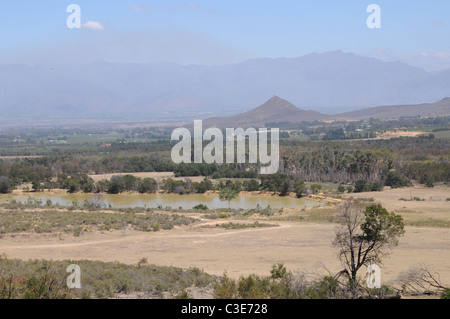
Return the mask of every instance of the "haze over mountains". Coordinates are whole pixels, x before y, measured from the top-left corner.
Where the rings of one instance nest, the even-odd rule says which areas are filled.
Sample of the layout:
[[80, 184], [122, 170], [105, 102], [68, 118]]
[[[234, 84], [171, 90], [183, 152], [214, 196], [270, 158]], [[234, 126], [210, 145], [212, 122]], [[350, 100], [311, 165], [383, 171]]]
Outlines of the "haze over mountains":
[[295, 106], [289, 102], [277, 96], [274, 96], [264, 104], [252, 110], [229, 117], [215, 117], [209, 118], [203, 121], [203, 128], [214, 127], [222, 128], [233, 127], [265, 127], [271, 123], [275, 124], [282, 123], [298, 123], [312, 121], [356, 120], [366, 120], [373, 118], [386, 120], [413, 117], [419, 116], [423, 117], [432, 116], [450, 116], [450, 98], [446, 98], [438, 102], [429, 104], [407, 105], [387, 106], [375, 107], [333, 115], [329, 115], [309, 110], [303, 110]]
[[[256, 105], [260, 105], [276, 94], [302, 109], [331, 114], [384, 105], [406, 105], [436, 102], [450, 95], [450, 70], [434, 74], [428, 73], [422, 69], [398, 62], [388, 63], [375, 59], [336, 51], [319, 54], [315, 53], [298, 58], [258, 59], [231, 65], [215, 66], [160, 64], [114, 64], [99, 62], [76, 67], [52, 65], [27, 66], [23, 65], [0, 65], [0, 112], [5, 118], [24, 117], [36, 118], [61, 117], [82, 117], [136, 119], [148, 121], [162, 119], [193, 118], [206, 118], [212, 116], [227, 116], [248, 111]], [[288, 107], [284, 110], [288, 118], [293, 109]], [[302, 115], [310, 118], [314, 113], [309, 112]]]

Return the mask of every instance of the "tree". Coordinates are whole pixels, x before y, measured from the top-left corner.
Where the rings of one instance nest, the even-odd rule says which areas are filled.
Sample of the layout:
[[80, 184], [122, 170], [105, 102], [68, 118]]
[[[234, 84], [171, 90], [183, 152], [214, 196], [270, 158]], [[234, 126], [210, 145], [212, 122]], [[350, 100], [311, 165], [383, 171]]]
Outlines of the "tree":
[[287, 195], [289, 191], [290, 187], [290, 182], [287, 178], [287, 180], [283, 181], [281, 185], [281, 188], [279, 196], [282, 196], [283, 197]]
[[139, 193], [143, 194], [146, 193], [152, 193], [156, 192], [157, 187], [157, 183], [155, 179], [151, 178], [143, 178], [145, 179], [141, 180], [138, 186], [138, 189]]
[[316, 194], [322, 189], [322, 185], [318, 184], [312, 184], [310, 187], [311, 191], [315, 194]]
[[122, 177], [123, 188], [127, 191], [133, 191], [137, 189], [138, 182], [138, 178], [137, 178], [133, 175], [128, 174]]
[[84, 193], [92, 193], [94, 191], [95, 187], [95, 183], [92, 179], [90, 180], [89, 180], [85, 183], [82, 185], [82, 189]]
[[304, 182], [300, 182], [295, 186], [295, 190], [296, 196], [297, 198], [301, 198], [307, 195], [307, 190], [306, 186]]
[[374, 204], [366, 207], [362, 202], [348, 202], [340, 205], [338, 219], [340, 224], [333, 244], [338, 249], [338, 253], [340, 260], [345, 268], [340, 274], [346, 274], [352, 285], [356, 285], [357, 281], [357, 272], [363, 266], [367, 266], [373, 263], [381, 263], [383, 257], [387, 255], [390, 248], [397, 246], [398, 242], [398, 238], [404, 234], [404, 224], [401, 216], [390, 213], [379, 204]]
[[124, 184], [123, 180], [121, 176], [113, 176], [110, 181], [109, 183], [108, 192], [110, 194], [117, 194], [121, 193], [124, 189]]
[[405, 177], [397, 171], [391, 171], [393, 172], [389, 172], [386, 178], [385, 183], [386, 186], [389, 186], [393, 188], [399, 188], [404, 187], [409, 185], [410, 183], [406, 177]]
[[106, 206], [105, 199], [103, 195], [104, 194], [99, 193], [95, 193], [92, 197], [90, 201], [89, 202], [90, 206], [91, 204], [93, 208], [99, 209], [105, 206]]
[[69, 182], [68, 187], [68, 192], [72, 194], [73, 193], [77, 192], [79, 190], [80, 186], [79, 182], [77, 180], [73, 179], [72, 178]]
[[33, 191], [38, 192], [41, 190], [41, 184], [39, 180], [33, 180], [32, 185], [32, 187]]
[[255, 179], [251, 179], [243, 182], [243, 188], [247, 191], [259, 191], [260, 187], [260, 186], [259, 182]]
[[11, 190], [11, 184], [9, 178], [5, 176], [1, 176], [0, 179], [0, 193], [5, 194], [10, 192]]
[[365, 180], [359, 180], [355, 183], [355, 187], [354, 192], [356, 193], [369, 191], [370, 190], [370, 186], [368, 182]]
[[228, 201], [228, 205], [230, 208], [230, 202], [237, 197], [239, 193], [235, 190], [228, 188], [222, 188], [219, 193], [219, 197], [221, 201]]

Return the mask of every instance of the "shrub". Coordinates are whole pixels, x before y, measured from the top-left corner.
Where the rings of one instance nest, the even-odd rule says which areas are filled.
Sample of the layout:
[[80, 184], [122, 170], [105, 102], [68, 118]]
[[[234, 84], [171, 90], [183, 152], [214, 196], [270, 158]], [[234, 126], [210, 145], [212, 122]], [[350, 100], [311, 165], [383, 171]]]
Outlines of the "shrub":
[[446, 288], [444, 292], [444, 294], [443, 292], [440, 296], [440, 299], [450, 299], [450, 288]]
[[369, 191], [369, 183], [365, 180], [359, 180], [355, 183], [355, 187], [354, 192], [356, 193]]
[[[0, 299], [68, 299], [70, 296], [66, 283], [66, 275], [62, 276], [60, 272], [50, 264], [46, 262], [41, 262], [39, 265], [33, 264], [28, 265], [29, 274], [24, 275], [17, 273], [17, 265], [9, 260], [5, 258], [0, 257], [0, 262], [2, 265], [2, 272], [0, 275]], [[16, 273], [10, 272], [5, 268], [12, 267]]]
[[156, 191], [157, 187], [157, 181], [152, 178], [145, 178], [141, 181], [140, 182], [138, 188], [139, 193], [143, 194], [146, 193], [153, 193]]
[[244, 190], [249, 191], [258, 191], [260, 190], [260, 186], [259, 182], [255, 179], [250, 179], [252, 180], [247, 180], [243, 182], [243, 186]]
[[281, 263], [277, 263], [279, 264], [273, 265], [271, 272], [271, 275], [272, 279], [281, 279], [285, 278], [288, 274], [286, 267]]
[[234, 299], [238, 297], [238, 293], [237, 286], [236, 282], [232, 279], [228, 277], [226, 273], [225, 273], [221, 279], [215, 283], [214, 288], [214, 297], [217, 299]]
[[382, 182], [375, 182], [370, 185], [370, 190], [373, 191], [382, 191], [384, 186]]
[[300, 182], [302, 183], [298, 183], [295, 187], [295, 191], [296, 195], [297, 198], [301, 198], [307, 195], [307, 191], [306, 186], [304, 182]]
[[192, 208], [195, 210], [208, 210], [208, 207], [206, 205], [202, 204], [199, 204], [195, 206]]
[[322, 185], [318, 184], [312, 184], [310, 187], [311, 191], [315, 194], [317, 194], [321, 189], [322, 191]]
[[409, 186], [410, 184], [409, 180], [404, 176], [398, 172], [396, 171], [392, 171], [394, 172], [389, 172], [386, 178], [385, 183], [386, 186], [389, 186], [393, 188], [397, 188]]
[[332, 299], [336, 298], [337, 293], [338, 289], [338, 285], [339, 285], [337, 280], [330, 276], [325, 276], [319, 281], [315, 282], [306, 290], [306, 294], [309, 299]]

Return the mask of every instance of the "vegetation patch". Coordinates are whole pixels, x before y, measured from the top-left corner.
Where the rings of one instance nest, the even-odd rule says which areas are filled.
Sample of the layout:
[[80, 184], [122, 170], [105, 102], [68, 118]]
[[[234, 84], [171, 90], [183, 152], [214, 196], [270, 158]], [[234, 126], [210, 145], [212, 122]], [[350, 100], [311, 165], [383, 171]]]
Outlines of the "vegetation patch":
[[83, 231], [94, 230], [119, 230], [131, 225], [135, 230], [148, 232], [162, 230], [160, 229], [169, 230], [179, 225], [187, 225], [196, 221], [196, 219], [176, 214], [164, 214], [148, 212], [135, 213], [105, 212], [80, 212], [64, 210], [45, 210], [43, 211], [9, 210], [0, 212], [0, 234], [17, 233], [25, 232], [48, 233], [60, 231], [67, 232], [73, 232], [75, 236], [81, 235]]
[[406, 225], [410, 226], [423, 227], [429, 227], [446, 228], [450, 228], [450, 221], [446, 220], [427, 218], [428, 219], [424, 219], [413, 221], [406, 221]]
[[[83, 298], [111, 298], [121, 294], [140, 294], [147, 298], [162, 298], [164, 294], [175, 295], [189, 287], [196, 287], [203, 288], [213, 284], [216, 277], [207, 274], [199, 268], [184, 269], [173, 267], [167, 267], [143, 264], [127, 265], [115, 262], [87, 261], [57, 261], [51, 262], [43, 260], [24, 261], [0, 257], [0, 299], [60, 299]], [[81, 271], [81, 289], [68, 289], [66, 284], [68, 275], [66, 268], [73, 263], [79, 266]]]
[[278, 227], [279, 225], [274, 224], [260, 223], [257, 221], [255, 222], [250, 224], [248, 223], [231, 223], [233, 222], [228, 223], [216, 224], [216, 227], [218, 227], [226, 229], [242, 229], [257, 228], [274, 227]]

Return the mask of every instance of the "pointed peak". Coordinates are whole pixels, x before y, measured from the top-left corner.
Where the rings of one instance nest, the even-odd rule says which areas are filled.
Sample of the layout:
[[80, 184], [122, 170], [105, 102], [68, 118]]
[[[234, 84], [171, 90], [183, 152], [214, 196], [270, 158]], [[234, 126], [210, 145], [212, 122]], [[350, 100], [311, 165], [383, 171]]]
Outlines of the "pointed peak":
[[285, 101], [285, 100], [276, 95], [275, 95], [270, 99], [269, 98], [268, 102], [272, 102]]
[[299, 110], [297, 107], [288, 101], [279, 97], [275, 95], [260, 107], [263, 108], [268, 108], [282, 110], [280, 109], [289, 110]]

